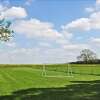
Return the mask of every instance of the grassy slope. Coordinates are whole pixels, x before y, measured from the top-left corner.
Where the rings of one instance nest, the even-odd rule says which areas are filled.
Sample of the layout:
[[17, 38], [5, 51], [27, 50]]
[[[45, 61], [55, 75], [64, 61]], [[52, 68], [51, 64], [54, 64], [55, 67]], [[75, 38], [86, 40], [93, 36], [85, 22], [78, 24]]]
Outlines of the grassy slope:
[[[95, 70], [95, 74], [96, 72], [98, 73], [94, 75], [92, 74], [75, 74], [75, 76], [74, 77], [60, 78], [52, 78], [42, 77], [40, 68], [37, 69], [36, 67], [15, 67], [1, 67], [0, 70], [0, 96], [1, 94], [0, 100], [37, 100], [74, 100], [99, 100], [100, 90], [100, 75], [99, 77], [100, 71], [100, 67], [96, 67]], [[84, 71], [91, 73], [91, 67], [89, 66], [86, 68], [82, 68], [79, 65], [76, 69], [75, 65], [73, 65], [73, 68], [75, 72], [81, 72], [80, 70]], [[5, 95], [9, 95], [10, 96], [5, 96]], [[93, 66], [92, 68], [94, 68]]]

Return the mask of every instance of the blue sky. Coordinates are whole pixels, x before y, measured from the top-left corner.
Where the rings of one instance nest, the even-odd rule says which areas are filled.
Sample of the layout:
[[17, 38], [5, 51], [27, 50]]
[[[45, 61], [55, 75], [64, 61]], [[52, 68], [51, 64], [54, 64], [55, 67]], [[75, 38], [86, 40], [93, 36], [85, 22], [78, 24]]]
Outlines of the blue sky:
[[10, 41], [7, 43], [1, 43], [0, 49], [2, 49], [0, 51], [2, 54], [0, 58], [0, 63], [61, 63], [71, 61], [75, 61], [81, 50], [87, 48], [92, 50], [98, 54], [98, 57], [100, 57], [99, 48], [100, 50], [100, 32], [99, 34], [100, 28], [100, 19], [99, 21], [100, 13], [100, 8], [99, 10], [100, 4], [100, 0], [0, 0], [0, 18], [4, 17], [8, 20], [12, 21], [12, 25], [11, 27], [14, 31], [14, 38]]

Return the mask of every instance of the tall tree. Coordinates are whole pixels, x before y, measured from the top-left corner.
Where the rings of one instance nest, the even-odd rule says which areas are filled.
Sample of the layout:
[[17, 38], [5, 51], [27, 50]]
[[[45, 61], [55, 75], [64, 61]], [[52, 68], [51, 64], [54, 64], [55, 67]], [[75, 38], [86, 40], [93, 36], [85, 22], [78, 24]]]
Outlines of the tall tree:
[[9, 21], [5, 21], [7, 20], [3, 19], [1, 20], [0, 21], [0, 40], [3, 41], [9, 41], [10, 39], [13, 35], [12, 32], [13, 34], [13, 30], [10, 29], [11, 22]]
[[97, 58], [96, 53], [95, 53], [92, 51], [88, 49], [85, 49], [81, 51], [79, 56], [76, 58], [80, 61], [82, 61], [86, 63], [92, 62], [96, 61]]

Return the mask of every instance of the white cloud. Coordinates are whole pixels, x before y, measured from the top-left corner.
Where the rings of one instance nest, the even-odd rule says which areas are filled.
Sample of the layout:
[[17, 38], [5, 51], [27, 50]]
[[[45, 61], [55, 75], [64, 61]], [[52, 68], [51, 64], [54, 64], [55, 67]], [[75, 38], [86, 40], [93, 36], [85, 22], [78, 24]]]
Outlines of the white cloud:
[[84, 9], [88, 12], [91, 12], [89, 16], [86, 18], [83, 17], [72, 21], [72, 22], [69, 23], [64, 25], [63, 28], [63, 29], [67, 31], [67, 32], [71, 30], [71, 31], [74, 30], [72, 31], [76, 30], [81, 31], [79, 30], [84, 31], [89, 31], [93, 29], [97, 30], [98, 28], [100, 31], [100, 0], [96, 0], [96, 2], [94, 6], [86, 8]]
[[100, 12], [94, 12], [96, 13], [92, 13], [90, 16], [90, 18], [91, 22], [90, 20], [91, 28], [92, 29], [100, 29]]
[[4, 11], [6, 8], [5, 6], [4, 8], [1, 4], [0, 7], [0, 12]]
[[3, 7], [1, 4], [0, 7], [0, 17], [9, 18], [14, 18], [12, 19], [19, 18], [25, 18], [27, 15], [26, 10], [24, 8], [20, 7], [9, 7], [11, 8]]
[[51, 44], [46, 42], [40, 42], [39, 45], [43, 47], [51, 47]]
[[96, 0], [96, 4], [99, 5], [100, 5], [100, 0]]
[[100, 57], [100, 37], [91, 37], [89, 40], [89, 45], [90, 45], [92, 50], [95, 52], [96, 52], [96, 53], [99, 59]]
[[42, 38], [53, 39], [62, 38], [62, 34], [61, 34], [56, 30], [53, 28], [53, 24], [48, 22], [43, 22], [37, 19], [32, 19], [28, 20], [21, 20], [16, 22], [13, 26], [13, 28], [16, 33], [20, 33], [25, 35], [29, 38], [34, 38], [38, 37]]
[[68, 45], [63, 45], [63, 48], [67, 50], [74, 50], [72, 51], [77, 50], [78, 51], [84, 49], [89, 48], [89, 45], [85, 44], [66, 44]]
[[100, 46], [100, 38], [94, 38], [94, 37], [90, 39], [90, 42], [97, 44], [99, 44]]
[[81, 18], [79, 19], [75, 19], [77, 20], [70, 22], [72, 23], [67, 24], [64, 26], [63, 27], [64, 30], [74, 30], [72, 29], [79, 30], [87, 30], [85, 31], [90, 30], [90, 22], [89, 18]]
[[[0, 59], [0, 63], [15, 63], [19, 64], [23, 63], [24, 64], [29, 63], [33, 64], [32, 63], [36, 64], [34, 63], [39, 63], [37, 64], [42, 63], [64, 63], [70, 61], [75, 61], [77, 56], [81, 50], [86, 48], [90, 48], [88, 44], [72, 44], [71, 43], [67, 44], [66, 45], [64, 44], [62, 48], [56, 47], [58, 48], [54, 47], [56, 48], [47, 48], [47, 46], [48, 44], [45, 45], [46, 47], [46, 48], [41, 47], [35, 48], [13, 48], [9, 50], [5, 51], [7, 50], [4, 50], [0, 51], [1, 54]], [[44, 44], [43, 43], [39, 43], [43, 46]]]
[[53, 49], [44, 49], [46, 50], [31, 48], [15, 48], [17, 49], [13, 49], [9, 51], [5, 52], [4, 51], [0, 51], [1, 54], [0, 59], [0, 63], [11, 63], [9, 64], [13, 63], [22, 64], [26, 64], [30, 63], [33, 64], [38, 63], [36, 64], [43, 63], [64, 63], [70, 61], [72, 61], [73, 58], [75, 61], [76, 55], [77, 54], [73, 52], [73, 54], [71, 51], [67, 53], [66, 54], [66, 50], [62, 49], [55, 48]]
[[87, 12], [91, 13], [95, 11], [96, 10], [92, 7], [87, 7], [89, 8], [85, 8], [86, 12]]
[[3, 7], [1, 4], [0, 6], [0, 20], [3, 19], [4, 15], [3, 16], [2, 12], [5, 11], [6, 7]]
[[5, 44], [9, 47], [16, 47], [16, 43], [14, 42], [9, 42]]
[[31, 63], [41, 63], [39, 61], [39, 57], [38, 53], [39, 53], [37, 49], [36, 51], [34, 47], [34, 49], [28, 48], [15, 48], [15, 49], [4, 51], [6, 50], [0, 51], [1, 54], [0, 59], [0, 63], [11, 63], [9, 64], [13, 63], [22, 64], [29, 63], [33, 64]]
[[91, 14], [90, 15], [88, 18], [80, 18], [73, 21], [68, 24], [64, 25], [63, 28], [64, 30], [68, 31], [72, 30], [85, 31], [89, 31], [93, 29], [96, 29], [94, 30], [99, 29], [100, 31], [100, 12], [98, 11], [99, 12], [94, 12]]
[[13, 41], [13, 39], [7, 42], [1, 41], [1, 45], [8, 48], [9, 46], [9, 48], [13, 48], [17, 47], [17, 42]]
[[96, 2], [93, 6], [85, 8], [85, 11], [91, 13], [95, 12], [100, 10], [100, 0], [96, 0]]
[[69, 40], [65, 39], [60, 39], [55, 42], [61, 45], [68, 44], [69, 42]]

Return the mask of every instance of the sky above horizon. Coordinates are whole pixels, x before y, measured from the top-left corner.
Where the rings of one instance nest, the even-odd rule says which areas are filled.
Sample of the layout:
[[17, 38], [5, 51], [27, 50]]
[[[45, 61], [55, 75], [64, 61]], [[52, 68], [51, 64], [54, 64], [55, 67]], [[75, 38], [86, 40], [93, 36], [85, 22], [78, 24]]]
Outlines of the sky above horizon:
[[0, 19], [4, 18], [7, 20], [12, 21], [11, 29], [15, 30], [14, 31], [14, 36], [9, 42], [5, 43], [1, 42], [0, 47], [0, 63], [4, 63], [4, 64], [8, 63], [13, 64], [29, 64], [50, 63], [65, 63], [71, 61], [76, 61], [76, 58], [79, 54], [81, 50], [86, 49], [90, 49], [96, 53], [99, 59], [100, 57], [100, 0], [0, 0]]

